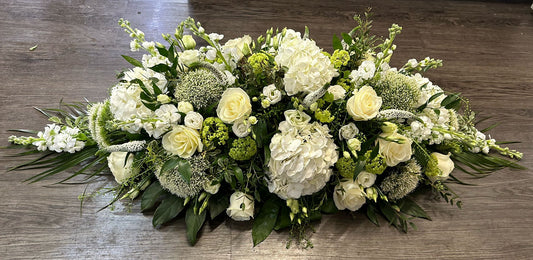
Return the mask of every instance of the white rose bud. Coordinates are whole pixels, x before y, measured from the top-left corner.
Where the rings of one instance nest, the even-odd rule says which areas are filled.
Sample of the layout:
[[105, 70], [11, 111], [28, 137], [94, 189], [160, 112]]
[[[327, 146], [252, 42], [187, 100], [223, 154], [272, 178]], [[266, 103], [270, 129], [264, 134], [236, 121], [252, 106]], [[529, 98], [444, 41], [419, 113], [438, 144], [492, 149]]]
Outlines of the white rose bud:
[[163, 94], [161, 94], [157, 96], [157, 101], [163, 104], [166, 104], [171, 102], [171, 98], [167, 95]]
[[346, 92], [346, 91], [342, 86], [338, 85], [332, 85], [334, 86], [330, 86], [327, 90], [327, 92], [331, 93], [333, 96], [334, 100], [344, 99]]
[[349, 124], [342, 126], [339, 131], [339, 139], [343, 139], [348, 140], [354, 138], [359, 132], [359, 130], [354, 123], [349, 123]]
[[199, 130], [202, 128], [203, 120], [204, 120], [203, 116], [199, 113], [192, 111], [191, 111], [187, 113], [184, 119], [184, 125], [190, 128]]
[[337, 208], [341, 210], [347, 209], [351, 211], [356, 211], [366, 202], [366, 198], [364, 193], [361, 189], [358, 183], [351, 179], [345, 178], [335, 187], [333, 196], [334, 202]]
[[437, 176], [429, 176], [430, 180], [434, 182], [434, 181], [439, 180], [446, 180], [449, 176], [449, 175], [454, 169], [454, 163], [450, 157], [451, 154], [449, 152], [447, 155], [436, 152], [432, 152], [430, 156], [437, 159], [438, 163], [437, 166], [440, 170], [441, 171], [439, 175]]
[[379, 111], [381, 107], [382, 103], [382, 98], [378, 96], [372, 87], [368, 86], [364, 86], [360, 89], [354, 91], [354, 95], [348, 99], [346, 106], [348, 114], [356, 121], [366, 121], [371, 119], [375, 117]]
[[194, 110], [193, 105], [190, 103], [186, 101], [181, 101], [183, 102], [179, 102], [177, 108], [179, 112], [186, 114], [189, 112]]
[[232, 130], [235, 135], [240, 138], [242, 138], [248, 136], [250, 132], [251, 132], [249, 123], [245, 120], [241, 120], [236, 122], [232, 125]]
[[[381, 138], [378, 138], [379, 147], [379, 151], [385, 158], [386, 164], [391, 167], [395, 166], [401, 162], [404, 162], [410, 159], [412, 154], [412, 147], [411, 149], [412, 140], [396, 132], [390, 134], [385, 133], [380, 135]], [[383, 138], [386, 138], [391, 140], [395, 140], [398, 142], [389, 141]]]
[[376, 179], [376, 174], [373, 174], [365, 171], [361, 171], [358, 175], [356, 179], [356, 182], [360, 185], [366, 188], [371, 187], [374, 183]]
[[203, 148], [203, 145], [201, 140], [200, 135], [197, 130], [182, 125], [174, 126], [172, 130], [163, 136], [162, 141], [162, 145], [165, 150], [174, 155], [178, 155], [182, 158], [190, 158], [196, 151], [201, 152]]
[[382, 131], [387, 134], [391, 134], [397, 131], [398, 128], [396, 124], [389, 122], [385, 122], [381, 127]]
[[[114, 176], [117, 183], [121, 184], [135, 174], [139, 172], [139, 169], [133, 169], [132, 166], [134, 158], [134, 155], [130, 153], [129, 156], [127, 152], [112, 152], [107, 158], [109, 168]], [[127, 154], [128, 158], [126, 159]]]
[[246, 221], [253, 217], [254, 213], [254, 202], [253, 197], [242, 192], [238, 191], [233, 193], [230, 197], [230, 204], [226, 211], [227, 215], [233, 219], [237, 221]]
[[184, 35], [182, 39], [185, 49], [194, 49], [196, 47], [196, 43], [192, 35]]
[[361, 150], [361, 144], [360, 140], [356, 138], [352, 138], [347, 141], [348, 147], [353, 153], [354, 153]]
[[231, 124], [236, 121], [241, 120], [250, 115], [252, 109], [250, 99], [248, 95], [245, 91], [240, 88], [228, 88], [223, 93], [216, 110], [218, 116], [224, 123]]
[[258, 121], [256, 117], [255, 116], [251, 116], [248, 118], [248, 122], [252, 125], [255, 125]]

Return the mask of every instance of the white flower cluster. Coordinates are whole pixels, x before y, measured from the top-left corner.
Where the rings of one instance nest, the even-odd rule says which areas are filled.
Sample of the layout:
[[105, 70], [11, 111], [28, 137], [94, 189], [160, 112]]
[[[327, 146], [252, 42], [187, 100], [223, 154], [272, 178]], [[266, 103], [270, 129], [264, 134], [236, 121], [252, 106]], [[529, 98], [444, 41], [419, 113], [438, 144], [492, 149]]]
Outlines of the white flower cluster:
[[61, 126], [54, 124], [49, 124], [45, 127], [44, 132], [40, 131], [37, 135], [38, 135], [39, 139], [31, 143], [36, 146], [39, 151], [46, 151], [47, 149], [53, 151], [60, 153], [61, 152], [65, 152], [74, 153], [83, 149], [85, 145], [85, 141], [78, 140], [78, 135], [80, 134], [80, 130], [77, 128], [73, 128], [66, 126], [61, 127]]
[[359, 85], [365, 80], [369, 80], [369, 79], [373, 78], [376, 71], [376, 67], [374, 61], [370, 60], [366, 60], [361, 63], [357, 70], [353, 70], [350, 75], [350, 78], [354, 84]]
[[270, 192], [277, 194], [281, 199], [297, 199], [302, 196], [312, 194], [322, 189], [329, 180], [332, 173], [331, 167], [335, 164], [338, 158], [337, 147], [330, 135], [328, 127], [315, 122], [309, 123], [310, 117], [304, 113], [299, 111], [290, 110], [285, 112], [286, 121], [281, 122], [279, 126], [280, 133], [275, 134], [272, 138], [270, 143], [271, 157], [268, 165], [269, 188]]
[[172, 126], [177, 124], [181, 118], [180, 114], [175, 106], [170, 104], [164, 104], [166, 105], [161, 105], [158, 109], [154, 111], [152, 118], [143, 124], [143, 127], [149, 135], [157, 139], [159, 138], [166, 132], [172, 128]]
[[339, 75], [328, 57], [322, 53], [321, 49], [311, 39], [302, 39], [299, 33], [294, 32], [293, 30], [289, 29], [282, 41], [275, 59], [276, 63], [289, 69], [284, 74], [284, 84], [287, 95], [291, 96], [301, 92], [310, 93], [322, 88], [326, 83], [330, 82], [332, 78]]
[[[429, 101], [432, 96], [438, 93], [442, 93], [443, 91], [439, 86], [435, 85], [427, 78], [423, 77], [418, 73], [411, 77], [417, 82], [417, 83], [420, 88], [420, 95], [418, 101], [416, 105], [417, 107], [422, 105]], [[442, 94], [433, 100], [427, 104], [427, 107], [432, 108], [439, 108], [442, 100], [446, 98], [446, 94]]]
[[428, 140], [430, 145], [443, 143], [441, 141], [452, 139], [451, 135], [447, 133], [442, 133], [441, 131], [434, 129], [436, 127], [440, 129], [446, 130], [450, 130], [454, 131], [458, 129], [458, 124], [456, 112], [454, 110], [443, 108], [436, 109], [424, 108], [422, 115], [419, 116], [420, 121], [415, 120], [410, 123], [411, 128], [410, 135], [412, 138], [419, 142], [426, 140]]
[[110, 98], [110, 109], [113, 115], [116, 120], [124, 122], [121, 126], [122, 129], [131, 133], [138, 133], [142, 127], [142, 119], [149, 118], [152, 113], [152, 111], [143, 104], [139, 94], [143, 91], [137, 84], [123, 83], [119, 83], [112, 88]]

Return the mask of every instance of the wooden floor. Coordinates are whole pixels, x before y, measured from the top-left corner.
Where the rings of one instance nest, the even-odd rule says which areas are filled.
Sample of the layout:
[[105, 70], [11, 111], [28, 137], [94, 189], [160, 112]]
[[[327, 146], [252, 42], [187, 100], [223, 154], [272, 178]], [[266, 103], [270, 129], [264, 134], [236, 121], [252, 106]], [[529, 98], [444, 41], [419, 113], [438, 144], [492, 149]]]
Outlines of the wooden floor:
[[[119, 1], [73, 0], [69, 1], [37, 0], [16, 1], [0, 0], [0, 146], [7, 146], [8, 128], [42, 129], [47, 122], [32, 107], [55, 107], [61, 99], [68, 102], [81, 101], [84, 97], [92, 101], [103, 100], [115, 81], [115, 72], [129, 66], [119, 55], [129, 53], [129, 38], [117, 25], [117, 19], [124, 17], [145, 32], [147, 38], [162, 41], [161, 33], [172, 33], [179, 20], [191, 16], [202, 22], [207, 31], [222, 33], [227, 39], [247, 34], [256, 37], [270, 27], [288, 27], [303, 31], [306, 24], [310, 29], [311, 35], [325, 50], [331, 51], [331, 36], [352, 29], [352, 16], [370, 6], [374, 8], [375, 32], [384, 36], [392, 22], [400, 24], [404, 29], [397, 41], [398, 48], [391, 64], [399, 67], [410, 57], [421, 59], [427, 56], [444, 59], [444, 67], [428, 74], [434, 83], [447, 90], [464, 93], [481, 116], [493, 116], [490, 123], [501, 122], [491, 136], [500, 140], [514, 140], [523, 142], [511, 146], [524, 152], [523, 166], [533, 169], [533, 18], [530, 1], [507, 3], [502, 2], [425, 0], [395, 1], [242, 1], [155, 1], [143, 0]], [[228, 221], [205, 227], [195, 248], [187, 245], [183, 220], [177, 220], [158, 230], [151, 228], [151, 215], [139, 213], [138, 202], [131, 207], [119, 203], [114, 211], [95, 212], [112, 198], [108, 195], [97, 197], [85, 204], [80, 215], [78, 196], [85, 191], [85, 185], [50, 185], [54, 180], [30, 185], [20, 182], [38, 171], [4, 173], [7, 168], [23, 161], [7, 157], [7, 150], [0, 150], [0, 259], [32, 258], [57, 259], [99, 258], [108, 259], [324, 259], [354, 258], [365, 259], [525, 259], [533, 256], [533, 170], [520, 171], [503, 170], [487, 178], [470, 181], [479, 185], [470, 187], [454, 185], [454, 189], [462, 196], [465, 207], [461, 210], [442, 202], [434, 202], [428, 197], [418, 197], [418, 201], [433, 216], [433, 221], [417, 221], [418, 229], [405, 235], [388, 226], [375, 227], [360, 213], [353, 218], [347, 214], [323, 217], [312, 237], [314, 249], [285, 248], [288, 232], [275, 233], [257, 247], [252, 248], [251, 224]], [[112, 184], [106, 180], [89, 185], [89, 190]]]

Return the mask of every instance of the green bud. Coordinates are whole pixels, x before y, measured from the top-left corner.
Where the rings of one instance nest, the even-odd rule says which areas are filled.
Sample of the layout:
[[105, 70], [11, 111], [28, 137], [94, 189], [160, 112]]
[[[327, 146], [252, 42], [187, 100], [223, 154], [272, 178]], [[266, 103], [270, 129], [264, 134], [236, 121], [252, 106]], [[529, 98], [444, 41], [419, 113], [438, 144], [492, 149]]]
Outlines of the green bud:
[[184, 48], [188, 50], [190, 49], [194, 49], [196, 47], [196, 43], [192, 36], [193, 35], [184, 35], [182, 39], [184, 46]]
[[381, 127], [383, 133], [391, 133], [391, 134], [397, 131], [398, 128], [396, 124], [389, 122], [385, 122]]

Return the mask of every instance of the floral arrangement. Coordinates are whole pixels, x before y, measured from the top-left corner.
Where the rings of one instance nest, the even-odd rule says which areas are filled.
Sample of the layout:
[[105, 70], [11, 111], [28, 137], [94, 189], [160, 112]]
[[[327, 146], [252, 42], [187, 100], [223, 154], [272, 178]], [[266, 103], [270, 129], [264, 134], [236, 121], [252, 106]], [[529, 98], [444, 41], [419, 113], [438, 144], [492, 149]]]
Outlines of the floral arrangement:
[[[483, 133], [493, 127], [478, 131], [474, 113], [461, 95], [446, 92], [422, 75], [426, 70], [442, 66], [442, 61], [437, 59], [409, 60], [402, 68], [392, 68], [389, 63], [396, 47], [392, 42], [403, 28], [393, 23], [385, 40], [370, 34], [371, 22], [369, 15], [353, 17], [358, 25], [348, 33], [333, 37], [333, 53], [324, 52], [309, 36], [307, 28], [303, 34], [290, 29], [271, 30], [254, 40], [248, 35], [223, 42], [223, 35], [208, 32], [191, 17], [180, 23], [173, 35], [162, 34], [168, 45], [146, 40], [143, 32], [132, 27], [128, 21], [121, 19], [119, 23], [131, 37], [131, 52], [145, 51], [140, 60], [123, 56], [134, 67], [119, 74], [117, 84], [111, 88], [109, 98], [101, 102], [63, 104], [62, 109], [39, 109], [52, 122], [42, 131], [17, 130], [37, 136], [11, 136], [9, 142], [33, 149], [20, 155], [42, 153], [41, 157], [12, 169], [43, 168], [47, 169], [27, 180], [34, 182], [72, 168], [72, 174], [61, 183], [83, 175], [87, 181], [111, 171], [118, 185], [106, 191], [116, 194], [108, 206], [120, 200], [131, 200], [140, 197], [142, 211], [153, 211], [153, 226], [158, 227], [184, 213], [188, 242], [194, 244], [204, 223], [224, 213], [237, 222], [253, 220], [252, 234], [254, 246], [266, 239], [272, 231], [288, 228], [294, 240], [310, 245], [305, 233], [322, 214], [343, 210], [364, 212], [372, 223], [379, 225], [379, 214], [397, 229], [407, 232], [413, 218], [431, 219], [409, 195], [418, 190], [431, 191], [453, 205], [462, 206], [459, 197], [451, 190], [450, 183], [465, 184], [451, 172], [456, 169], [477, 177], [505, 167], [523, 168], [514, 162], [523, 156], [520, 152], [504, 147]], [[204, 47], [197, 47], [197, 40], [205, 41]]]

